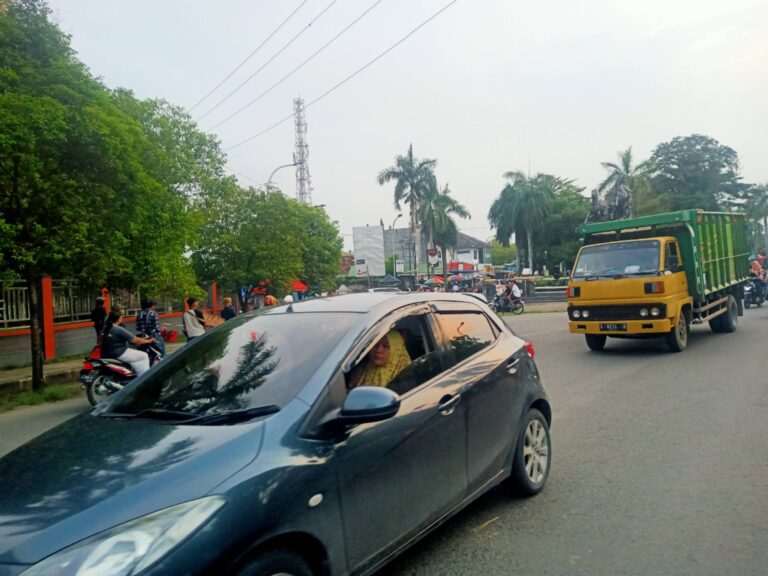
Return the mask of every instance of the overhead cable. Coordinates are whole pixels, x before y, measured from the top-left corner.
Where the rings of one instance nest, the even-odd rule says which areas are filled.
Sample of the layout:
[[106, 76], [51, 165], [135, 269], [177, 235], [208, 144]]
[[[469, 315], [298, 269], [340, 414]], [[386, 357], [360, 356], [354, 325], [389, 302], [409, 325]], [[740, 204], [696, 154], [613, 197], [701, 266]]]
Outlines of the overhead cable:
[[248, 61], [273, 37], [309, 0], [303, 0], [278, 26], [275, 30], [243, 60], [222, 80], [212, 89], [189, 109], [189, 113], [196, 108], [208, 98], [230, 78]]
[[219, 107], [263, 70], [267, 66], [273, 61], [305, 32], [331, 8], [338, 0], [332, 0], [329, 4], [313, 19], [284, 45], [279, 50], [251, 75], [243, 81], [210, 109], [197, 119], [197, 123]]
[[[305, 109], [320, 101], [347, 82], [390, 52], [447, 9], [459, 0], [451, 0], [439, 10], [422, 22], [399, 40], [377, 56], [348, 76], [319, 96], [306, 104]], [[290, 114], [276, 122], [263, 130], [236, 144], [226, 149], [226, 153], [245, 144], [263, 135], [291, 119], [294, 114]]]
[[384, 0], [377, 0], [359, 16], [300, 64], [279, 80], [248, 103], [213, 126], [208, 130], [214, 130], [227, 122], [257, 102], [297, 72], [334, 42], [342, 35], [351, 28], [379, 4]]

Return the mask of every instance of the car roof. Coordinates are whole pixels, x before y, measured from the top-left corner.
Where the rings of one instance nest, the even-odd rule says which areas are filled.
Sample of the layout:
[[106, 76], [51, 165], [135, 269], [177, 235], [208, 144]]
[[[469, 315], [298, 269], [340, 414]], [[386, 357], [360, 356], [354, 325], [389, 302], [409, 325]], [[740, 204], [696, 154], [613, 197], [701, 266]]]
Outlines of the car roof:
[[366, 292], [346, 295], [312, 299], [298, 302], [288, 305], [277, 306], [265, 313], [274, 314], [291, 312], [296, 313], [337, 313], [341, 312], [365, 314], [374, 312], [379, 313], [388, 308], [395, 308], [410, 304], [416, 304], [421, 302], [448, 301], [478, 304], [482, 300], [470, 294], [442, 292], [438, 293], [416, 292]]

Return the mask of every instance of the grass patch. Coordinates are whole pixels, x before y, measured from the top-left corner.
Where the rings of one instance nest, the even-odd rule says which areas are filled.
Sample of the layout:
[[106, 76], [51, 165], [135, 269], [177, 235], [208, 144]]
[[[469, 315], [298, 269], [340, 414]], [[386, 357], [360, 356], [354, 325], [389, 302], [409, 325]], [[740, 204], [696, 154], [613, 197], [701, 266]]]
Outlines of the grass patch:
[[64, 400], [77, 396], [80, 392], [80, 385], [70, 385], [54, 384], [46, 387], [40, 392], [24, 392], [0, 399], [0, 413], [9, 411], [19, 406], [32, 405], [37, 405]]

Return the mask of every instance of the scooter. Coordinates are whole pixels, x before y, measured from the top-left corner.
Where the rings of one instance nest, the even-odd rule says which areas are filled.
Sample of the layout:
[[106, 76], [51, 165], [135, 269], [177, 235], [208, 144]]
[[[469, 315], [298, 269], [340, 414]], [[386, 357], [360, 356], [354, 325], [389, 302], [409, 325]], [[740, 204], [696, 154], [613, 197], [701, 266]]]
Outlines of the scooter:
[[[93, 349], [90, 355], [85, 359], [80, 374], [81, 385], [85, 389], [89, 402], [94, 406], [107, 397], [119, 391], [126, 385], [136, 378], [136, 374], [131, 364], [112, 358], [101, 358], [101, 348], [97, 345]], [[145, 344], [137, 347], [138, 350], [144, 351], [148, 354], [151, 368], [162, 360], [161, 352], [151, 344]]]
[[523, 314], [525, 307], [524, 297], [513, 299], [511, 303], [507, 297], [503, 294], [496, 296], [492, 303], [492, 307], [496, 313], [505, 312], [510, 312], [515, 315]]
[[754, 279], [749, 279], [744, 285], [744, 307], [749, 308], [753, 305], [758, 307], [762, 305], [765, 300], [765, 296], [762, 281]]

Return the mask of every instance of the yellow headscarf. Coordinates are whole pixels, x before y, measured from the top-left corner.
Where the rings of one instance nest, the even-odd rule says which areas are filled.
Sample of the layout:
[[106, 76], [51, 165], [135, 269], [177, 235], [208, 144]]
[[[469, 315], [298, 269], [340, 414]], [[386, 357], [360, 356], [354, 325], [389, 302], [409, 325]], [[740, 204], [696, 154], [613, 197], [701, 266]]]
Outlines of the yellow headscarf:
[[395, 330], [390, 330], [386, 336], [388, 339], [390, 347], [390, 352], [387, 364], [379, 367], [375, 366], [367, 359], [354, 370], [350, 378], [350, 389], [360, 385], [385, 387], [406, 367], [412, 362], [405, 345], [405, 341], [399, 331]]

